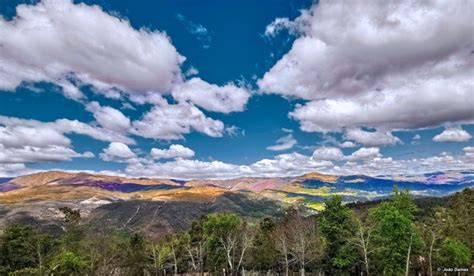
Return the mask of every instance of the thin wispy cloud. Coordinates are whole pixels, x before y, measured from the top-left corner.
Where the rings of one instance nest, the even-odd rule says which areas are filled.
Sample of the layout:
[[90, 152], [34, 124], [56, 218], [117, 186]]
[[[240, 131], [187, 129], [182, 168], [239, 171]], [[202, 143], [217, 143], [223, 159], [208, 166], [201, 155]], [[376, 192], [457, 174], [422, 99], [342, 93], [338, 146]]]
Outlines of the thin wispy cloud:
[[210, 46], [212, 39], [209, 32], [207, 28], [200, 24], [194, 22], [188, 19], [183, 15], [179, 13], [176, 16], [177, 20], [181, 22], [189, 33], [194, 36], [196, 37], [196, 38], [200, 43], [202, 48], [206, 49], [210, 48]]

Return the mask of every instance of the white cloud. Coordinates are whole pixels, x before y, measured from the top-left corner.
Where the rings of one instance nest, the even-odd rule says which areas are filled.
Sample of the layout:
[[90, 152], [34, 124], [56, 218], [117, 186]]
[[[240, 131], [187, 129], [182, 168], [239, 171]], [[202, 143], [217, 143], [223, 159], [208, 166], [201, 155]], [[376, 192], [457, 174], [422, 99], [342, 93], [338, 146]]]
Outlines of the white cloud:
[[394, 145], [403, 142], [399, 138], [395, 136], [389, 131], [382, 131], [378, 130], [374, 131], [365, 131], [361, 129], [357, 128], [353, 128], [351, 129], [347, 129], [345, 133], [345, 139], [352, 140], [360, 144], [367, 146], [375, 146]]
[[437, 171], [473, 169], [474, 163], [474, 154], [468, 155], [474, 150], [469, 148], [465, 149], [466, 154], [456, 156], [444, 154], [422, 158], [405, 159], [395, 160], [390, 157], [383, 157], [380, 153], [378, 148], [362, 148], [350, 155], [341, 157], [346, 161], [343, 165], [337, 165], [327, 160], [317, 160], [313, 157], [295, 153], [277, 155], [271, 159], [263, 159], [249, 165], [239, 165], [216, 161], [207, 162], [198, 160], [182, 159], [161, 163], [146, 161], [129, 163], [125, 171], [128, 175], [137, 176], [159, 177], [183, 179], [225, 179], [241, 177], [280, 177], [297, 176], [313, 171], [331, 174], [358, 175], [362, 174], [374, 176], [379, 175], [412, 175]]
[[474, 147], [472, 146], [467, 146], [469, 147], [464, 147], [463, 150], [464, 151], [466, 156], [468, 157], [472, 157], [473, 159], [473, 163], [474, 161]]
[[53, 145], [62, 146], [68, 147], [71, 143], [70, 139], [65, 136], [61, 133], [53, 129], [41, 127], [37, 128], [19, 125], [11, 125], [7, 127], [0, 127], [0, 143], [6, 147], [21, 147], [26, 145], [36, 147], [45, 147], [49, 145]]
[[66, 94], [73, 98], [82, 97], [74, 85], [70, 82], [71, 78], [83, 83], [93, 85], [96, 90], [105, 91], [115, 88], [130, 93], [151, 91], [168, 92], [175, 82], [181, 79], [180, 65], [185, 60], [176, 50], [164, 33], [143, 29], [135, 30], [127, 20], [115, 17], [105, 12], [98, 6], [89, 6], [83, 3], [75, 4], [68, 0], [44, 0], [34, 5], [17, 5], [17, 15], [10, 22], [0, 17], [0, 89], [14, 90], [22, 81], [31, 82], [46, 81], [55, 83], [64, 88]]
[[34, 170], [28, 168], [22, 163], [14, 163], [12, 164], [0, 164], [0, 177], [14, 177], [31, 173], [33, 173]]
[[379, 148], [376, 147], [372, 147], [368, 148], [362, 147], [354, 152], [349, 156], [345, 158], [350, 161], [363, 160], [368, 160], [373, 159], [379, 157], [383, 157], [381, 156]]
[[316, 149], [313, 153], [312, 158], [315, 160], [332, 160], [332, 161], [336, 160], [340, 160], [344, 158], [344, 155], [340, 149], [335, 147], [321, 147]]
[[131, 133], [147, 138], [173, 140], [183, 138], [183, 134], [189, 133], [193, 130], [200, 132], [212, 137], [221, 137], [225, 130], [224, 125], [221, 121], [206, 117], [204, 113], [194, 106], [186, 103], [182, 103], [171, 105], [164, 99], [160, 97], [153, 98], [155, 106], [140, 119], [132, 123]]
[[[0, 116], [0, 125], [4, 125], [9, 129], [15, 127], [19, 127], [30, 128], [29, 132], [39, 133], [39, 134], [47, 132], [52, 135], [51, 137], [59, 137], [59, 135], [74, 133], [89, 136], [98, 140], [111, 142], [116, 141], [130, 144], [134, 143], [134, 140], [119, 133], [113, 131], [98, 127], [91, 126], [85, 123], [75, 120], [63, 119], [59, 119], [53, 122], [43, 122], [35, 120], [21, 119], [13, 117]], [[51, 134], [53, 132], [56, 132], [57, 134]], [[61, 139], [65, 141], [66, 137]], [[29, 138], [31, 142], [33, 138]]]
[[94, 117], [101, 126], [108, 129], [119, 132], [125, 132], [130, 129], [131, 126], [130, 119], [123, 114], [123, 113], [116, 109], [110, 107], [104, 106], [100, 106], [99, 103], [94, 101], [86, 105], [86, 110], [92, 112]]
[[339, 145], [341, 146], [339, 147], [344, 148], [352, 148], [357, 146], [356, 144], [350, 141], [345, 141]]
[[187, 31], [192, 35], [194, 35], [201, 44], [201, 46], [205, 49], [209, 49], [210, 45], [212, 39], [207, 28], [206, 29], [203, 25], [196, 23], [195, 23], [187, 19], [181, 14], [177, 14], [176, 17], [181, 23], [183, 23]]
[[90, 158], [94, 157], [94, 154], [90, 152], [78, 153], [72, 149], [67, 147], [55, 145], [43, 146], [45, 147], [29, 146], [27, 145], [19, 147], [6, 147], [0, 143], [0, 163], [7, 164], [26, 163], [49, 162], [69, 161], [73, 158]]
[[185, 158], [190, 158], [194, 156], [195, 152], [191, 149], [178, 144], [173, 144], [167, 149], [162, 149], [152, 148], [150, 152], [151, 157], [154, 159], [158, 159]]
[[190, 102], [198, 106], [210, 111], [228, 113], [230, 112], [243, 111], [246, 104], [251, 94], [246, 89], [238, 87], [232, 84], [227, 84], [223, 86], [219, 86], [208, 83], [199, 78], [195, 77], [180, 84], [175, 86], [172, 92], [173, 97], [180, 102]]
[[196, 160], [180, 159], [163, 163], [155, 163], [145, 162], [129, 164], [125, 170], [129, 175], [144, 176], [162, 177], [184, 179], [224, 179], [235, 178], [245, 176], [266, 177], [281, 176], [297, 176], [309, 171], [314, 171], [328, 167], [333, 164], [328, 161], [316, 161], [307, 156], [296, 153], [278, 155], [271, 159], [263, 159], [250, 165], [240, 165], [230, 164], [219, 161], [213, 161], [209, 162]]
[[346, 127], [366, 127], [389, 130], [433, 127], [447, 122], [474, 123], [474, 99], [473, 80], [474, 68], [471, 58], [474, 39], [472, 32], [474, 24], [471, 18], [472, 3], [467, 0], [462, 0], [455, 5], [444, 1], [432, 0], [413, 3], [407, 0], [388, 3], [377, 1], [342, 1], [320, 1], [293, 22], [274, 23], [271, 27], [288, 25], [293, 29], [298, 29], [302, 34], [294, 43], [290, 51], [271, 68], [258, 83], [260, 91], [309, 100], [306, 104], [297, 106], [290, 115], [301, 122], [301, 128], [306, 131], [340, 131]]
[[292, 133], [289, 133], [289, 134], [283, 137], [282, 137], [277, 140], [275, 145], [270, 146], [266, 148], [267, 150], [276, 151], [280, 151], [287, 150], [292, 148], [297, 144], [297, 140], [294, 138]]
[[103, 153], [100, 154], [100, 157], [105, 161], [127, 162], [138, 157], [136, 155], [126, 144], [118, 142], [111, 142], [108, 147], [103, 150]]
[[464, 142], [469, 141], [472, 137], [468, 132], [464, 130], [460, 127], [448, 127], [441, 133], [433, 137], [433, 141], [438, 142]]

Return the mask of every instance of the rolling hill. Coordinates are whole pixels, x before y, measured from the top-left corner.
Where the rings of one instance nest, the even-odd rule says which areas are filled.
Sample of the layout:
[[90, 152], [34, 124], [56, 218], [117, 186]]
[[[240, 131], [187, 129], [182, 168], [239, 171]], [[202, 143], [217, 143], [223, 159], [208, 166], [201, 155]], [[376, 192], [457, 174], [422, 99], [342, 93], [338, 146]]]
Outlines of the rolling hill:
[[409, 189], [415, 196], [445, 196], [469, 187], [474, 187], [474, 171], [458, 171], [440, 172], [414, 176], [376, 177], [361, 175], [338, 176], [321, 174], [315, 172], [296, 177], [268, 178], [255, 178], [249, 177], [225, 180], [184, 180], [144, 178], [131, 178], [103, 175], [50, 171], [10, 178], [2, 178], [0, 182], [0, 228], [10, 223], [19, 222], [32, 224], [60, 231], [62, 215], [57, 208], [64, 206], [80, 210], [85, 222], [98, 229], [106, 227], [139, 229], [145, 231], [171, 232], [189, 227], [192, 220], [212, 212], [226, 211], [235, 212], [247, 217], [272, 216], [278, 214], [288, 204], [302, 204], [317, 211], [324, 207], [322, 203], [330, 195], [341, 195], [345, 202], [367, 201], [381, 199], [389, 195], [396, 184], [400, 189]]

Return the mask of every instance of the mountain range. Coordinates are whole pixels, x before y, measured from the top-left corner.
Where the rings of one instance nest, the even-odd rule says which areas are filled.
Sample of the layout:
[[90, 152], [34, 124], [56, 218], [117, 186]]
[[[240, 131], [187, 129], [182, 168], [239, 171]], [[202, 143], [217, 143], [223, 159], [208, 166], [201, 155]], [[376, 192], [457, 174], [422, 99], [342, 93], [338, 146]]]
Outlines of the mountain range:
[[413, 195], [426, 197], [433, 196], [445, 196], [469, 187], [474, 187], [474, 171], [457, 171], [439, 172], [413, 176], [384, 176], [374, 177], [362, 175], [339, 176], [322, 174], [314, 172], [297, 177], [284, 177], [262, 178], [249, 177], [225, 180], [185, 180], [150, 178], [131, 178], [116, 176], [56, 171], [50, 171], [9, 178], [0, 178], [0, 228], [12, 222], [32, 223], [44, 227], [58, 228], [61, 214], [57, 208], [64, 206], [80, 209], [83, 217], [87, 222], [100, 228], [105, 226], [116, 227], [130, 227], [147, 231], [159, 229], [170, 232], [188, 227], [193, 219], [211, 212], [224, 211], [236, 212], [248, 217], [257, 217], [267, 215], [275, 215], [282, 211], [282, 207], [292, 204], [302, 204], [315, 211], [323, 209], [323, 201], [329, 196], [337, 194], [341, 196], [345, 202], [368, 201], [384, 198], [390, 194], [395, 185], [400, 189], [409, 189]]

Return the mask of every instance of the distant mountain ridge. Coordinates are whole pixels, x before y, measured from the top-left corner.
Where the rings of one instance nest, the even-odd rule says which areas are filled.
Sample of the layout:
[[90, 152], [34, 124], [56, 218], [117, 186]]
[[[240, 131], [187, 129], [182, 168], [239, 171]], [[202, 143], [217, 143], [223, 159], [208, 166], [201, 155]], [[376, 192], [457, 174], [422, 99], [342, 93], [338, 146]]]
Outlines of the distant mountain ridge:
[[62, 231], [62, 215], [58, 208], [64, 206], [80, 210], [84, 222], [98, 231], [108, 227], [115, 229], [125, 228], [142, 231], [154, 235], [169, 233], [187, 228], [198, 217], [214, 212], [235, 212], [248, 217], [274, 216], [282, 212], [284, 207], [293, 204], [304, 205], [309, 212], [320, 211], [324, 206], [323, 201], [332, 195], [339, 195], [347, 202], [368, 201], [381, 199], [389, 195], [395, 185], [402, 189], [408, 188], [415, 196], [445, 196], [469, 187], [474, 187], [474, 172], [439, 172], [415, 176], [373, 177], [362, 175], [339, 176], [322, 174], [314, 172], [296, 177], [246, 177], [224, 180], [182, 180], [155, 178], [132, 178], [104, 175], [50, 171], [21, 176], [14, 178], [5, 178], [0, 180], [0, 230], [10, 223], [24, 223], [53, 231]]
[[460, 171], [438, 172], [412, 176], [374, 177], [362, 175], [352, 175], [342, 176], [330, 175], [313, 172], [296, 177], [246, 177], [224, 180], [181, 180], [157, 178], [131, 178], [116, 176], [82, 173], [76, 173], [57, 171], [50, 171], [26, 175], [0, 181], [0, 202], [21, 202], [27, 200], [51, 199], [54, 195], [58, 200], [83, 199], [93, 197], [104, 199], [182, 200], [201, 198], [212, 198], [225, 192], [235, 192], [249, 194], [284, 202], [291, 202], [313, 203], [323, 201], [325, 197], [334, 194], [339, 194], [347, 201], [362, 201], [387, 196], [396, 184], [401, 189], [409, 189], [413, 194], [423, 196], [443, 196], [470, 187], [474, 187], [474, 171]]

